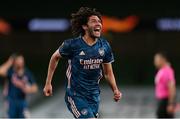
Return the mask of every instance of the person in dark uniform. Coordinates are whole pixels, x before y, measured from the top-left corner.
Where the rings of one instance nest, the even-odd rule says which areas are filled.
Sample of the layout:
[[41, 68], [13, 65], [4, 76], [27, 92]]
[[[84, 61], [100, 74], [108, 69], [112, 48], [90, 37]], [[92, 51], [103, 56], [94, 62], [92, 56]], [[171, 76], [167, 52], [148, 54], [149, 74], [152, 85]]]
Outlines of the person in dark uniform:
[[31, 72], [25, 67], [25, 63], [23, 55], [19, 54], [17, 54], [15, 55], [10, 57], [5, 63], [0, 66], [0, 76], [4, 77], [8, 79], [6, 87], [6, 92], [5, 90], [6, 96], [6, 100], [8, 103], [8, 110], [7, 114], [9, 118], [24, 118], [29, 117], [28, 107], [26, 99], [26, 95], [29, 94], [37, 92], [38, 88], [38, 87]]
[[114, 61], [113, 53], [109, 44], [105, 39], [101, 37], [102, 21], [100, 13], [93, 9], [85, 7], [81, 7], [77, 12], [72, 15], [72, 26], [73, 32], [76, 37], [64, 41], [57, 51], [52, 55], [49, 65], [46, 83], [44, 88], [44, 92], [45, 96], [52, 96], [52, 87], [51, 83], [53, 75], [57, 65], [60, 58], [66, 58], [68, 61], [69, 66], [68, 66], [66, 74], [67, 82], [67, 86], [65, 100], [66, 104], [68, 108], [75, 118], [97, 118], [98, 114], [99, 105], [100, 99], [100, 93], [99, 84], [100, 80], [103, 76], [102, 72], [104, 72], [105, 76], [109, 83], [111, 87], [114, 94], [114, 100], [119, 101], [121, 97], [121, 93], [117, 87], [111, 63]]

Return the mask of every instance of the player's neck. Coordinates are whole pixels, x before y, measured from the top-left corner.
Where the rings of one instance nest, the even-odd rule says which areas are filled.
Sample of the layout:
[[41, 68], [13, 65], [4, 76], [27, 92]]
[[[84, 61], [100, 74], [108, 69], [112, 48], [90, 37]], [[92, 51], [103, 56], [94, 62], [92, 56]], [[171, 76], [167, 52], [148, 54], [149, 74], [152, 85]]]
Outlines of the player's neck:
[[24, 73], [24, 68], [20, 68], [22, 69], [17, 69], [16, 72], [19, 76], [22, 76]]
[[163, 63], [161, 67], [162, 68], [169, 66], [170, 66], [170, 63], [166, 62], [167, 63]]
[[82, 37], [85, 42], [90, 46], [94, 45], [97, 41], [97, 38], [93, 38], [88, 35], [85, 35]]

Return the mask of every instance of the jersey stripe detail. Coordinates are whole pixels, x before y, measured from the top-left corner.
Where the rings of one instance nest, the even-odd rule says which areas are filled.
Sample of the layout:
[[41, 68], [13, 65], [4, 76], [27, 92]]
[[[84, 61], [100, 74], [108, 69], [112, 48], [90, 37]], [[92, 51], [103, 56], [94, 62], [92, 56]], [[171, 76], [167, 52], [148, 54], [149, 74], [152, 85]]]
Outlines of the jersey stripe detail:
[[78, 111], [74, 102], [71, 97], [68, 97], [68, 100], [71, 106], [72, 111], [76, 118], [79, 118], [80, 114], [81, 115], [79, 111]]
[[101, 63], [104, 64], [110, 64], [114, 62], [114, 60], [111, 61], [106, 63]]
[[67, 69], [66, 74], [68, 80], [68, 84], [67, 87], [70, 88], [70, 84], [71, 76], [71, 60], [68, 60], [68, 63], [69, 65]]

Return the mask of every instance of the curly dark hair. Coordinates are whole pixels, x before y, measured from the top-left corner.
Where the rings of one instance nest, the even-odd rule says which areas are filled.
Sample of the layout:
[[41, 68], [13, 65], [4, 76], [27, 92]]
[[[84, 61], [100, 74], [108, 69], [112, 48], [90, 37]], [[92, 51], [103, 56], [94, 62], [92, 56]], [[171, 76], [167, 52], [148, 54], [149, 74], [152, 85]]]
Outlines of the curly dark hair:
[[102, 21], [100, 12], [97, 12], [95, 8], [81, 7], [76, 13], [72, 13], [71, 18], [72, 16], [71, 22], [72, 28], [72, 32], [74, 36], [84, 35], [85, 33], [85, 32], [82, 27], [82, 25], [86, 25], [90, 16], [94, 15], [96, 16]]

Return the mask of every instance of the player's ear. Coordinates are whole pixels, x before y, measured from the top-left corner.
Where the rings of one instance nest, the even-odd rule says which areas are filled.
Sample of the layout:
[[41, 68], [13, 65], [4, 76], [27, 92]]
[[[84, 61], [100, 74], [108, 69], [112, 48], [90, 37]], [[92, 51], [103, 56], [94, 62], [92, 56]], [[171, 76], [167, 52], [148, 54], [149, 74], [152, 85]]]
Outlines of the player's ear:
[[86, 30], [88, 29], [87, 26], [87, 25], [82, 25], [82, 27], [85, 31]]

